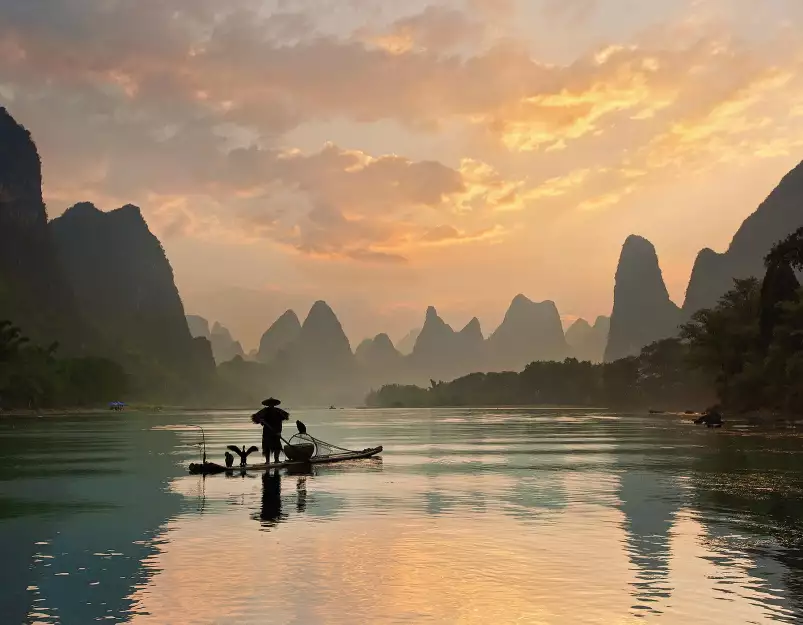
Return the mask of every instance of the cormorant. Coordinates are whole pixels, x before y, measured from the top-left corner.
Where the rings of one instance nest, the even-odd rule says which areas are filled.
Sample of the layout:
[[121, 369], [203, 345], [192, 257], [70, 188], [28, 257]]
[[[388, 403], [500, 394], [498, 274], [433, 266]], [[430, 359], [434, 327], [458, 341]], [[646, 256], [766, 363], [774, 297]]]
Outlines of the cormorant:
[[234, 457], [231, 453], [227, 452], [225, 454], [225, 463], [227, 468], [231, 468], [233, 464], [234, 458]]
[[251, 453], [260, 451], [258, 447], [252, 445], [247, 451], [244, 445], [241, 449], [234, 445], [230, 445], [226, 448], [233, 451], [239, 455], [241, 460], [240, 466], [245, 466], [247, 463], [247, 458]]
[[305, 424], [303, 423], [299, 420], [296, 421], [297, 428], [300, 434], [306, 434], [307, 430]]

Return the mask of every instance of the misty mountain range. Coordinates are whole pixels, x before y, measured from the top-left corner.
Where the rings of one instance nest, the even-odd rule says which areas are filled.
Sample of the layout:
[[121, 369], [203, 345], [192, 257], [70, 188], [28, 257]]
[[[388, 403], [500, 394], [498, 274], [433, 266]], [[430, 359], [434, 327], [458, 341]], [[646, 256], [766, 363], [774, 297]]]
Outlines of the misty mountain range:
[[185, 396], [198, 395], [199, 388], [211, 388], [216, 369], [226, 367], [227, 375], [247, 374], [261, 392], [285, 391], [299, 398], [315, 397], [328, 403], [330, 397], [357, 402], [368, 388], [390, 382], [425, 383], [430, 379], [448, 379], [476, 371], [520, 370], [534, 360], [561, 360], [568, 357], [607, 362], [635, 354], [648, 343], [675, 334], [679, 325], [702, 306], [710, 306], [728, 289], [734, 278], [762, 275], [763, 257], [773, 244], [803, 224], [803, 164], [795, 168], [741, 226], [724, 254], [705, 249], [697, 256], [683, 307], [678, 307], [669, 298], [655, 250], [650, 242], [633, 234], [624, 243], [615, 277], [613, 313], [589, 323], [579, 319], [564, 333], [555, 302], [534, 302], [520, 294], [513, 299], [500, 326], [486, 336], [477, 318], [455, 330], [429, 306], [421, 324], [396, 345], [383, 333], [352, 348], [334, 311], [323, 300], [315, 303], [302, 323], [295, 311], [288, 311], [268, 327], [256, 351], [246, 356], [242, 347], [222, 324], [185, 313], [169, 262], [159, 241], [151, 232], [139, 208], [130, 205], [106, 213], [82, 201], [49, 223], [42, 196], [40, 159], [31, 135], [0, 107], [0, 319], [10, 319], [39, 344], [58, 341], [66, 353], [100, 355], [120, 362], [138, 381], [135, 389], [155, 391], [166, 397], [181, 388]]
[[[614, 281], [614, 304], [611, 318], [600, 316], [593, 325], [580, 318], [564, 333], [556, 304], [550, 301], [535, 303], [520, 294], [513, 299], [502, 323], [489, 337], [484, 337], [478, 320], [474, 318], [463, 329], [455, 330], [439, 316], [434, 306], [427, 309], [422, 327], [409, 332], [396, 348], [386, 333], [364, 341], [357, 347], [354, 357], [358, 367], [366, 371], [363, 377], [373, 385], [389, 382], [421, 383], [431, 379], [450, 379], [476, 371], [522, 370], [529, 362], [540, 360], [560, 360], [570, 357], [597, 362], [608, 362], [638, 354], [643, 347], [658, 340], [676, 335], [679, 327], [699, 309], [712, 306], [730, 288], [734, 279], [763, 275], [763, 258], [772, 245], [803, 224], [803, 167], [802, 163], [789, 173], [761, 205], [740, 227], [727, 251], [721, 254], [705, 248], [697, 255], [683, 307], [679, 307], [669, 297], [654, 246], [645, 238], [633, 234], [624, 241]], [[299, 330], [298, 316], [289, 310], [265, 334], [261, 343], [279, 343], [291, 350]], [[260, 361], [269, 363], [278, 353], [260, 349]], [[349, 360], [343, 349], [342, 361]]]

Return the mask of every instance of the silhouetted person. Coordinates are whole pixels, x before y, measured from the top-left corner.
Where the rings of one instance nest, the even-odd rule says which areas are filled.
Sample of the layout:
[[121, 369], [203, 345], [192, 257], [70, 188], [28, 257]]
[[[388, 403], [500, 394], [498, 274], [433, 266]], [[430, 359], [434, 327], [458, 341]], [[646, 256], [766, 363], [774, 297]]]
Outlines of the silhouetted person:
[[267, 463], [270, 463], [270, 453], [273, 452], [274, 456], [274, 462], [278, 463], [281, 450], [282, 452], [281, 438], [282, 422], [289, 419], [289, 413], [278, 407], [281, 401], [272, 397], [261, 402], [265, 407], [252, 416], [252, 422], [263, 425], [262, 447]]

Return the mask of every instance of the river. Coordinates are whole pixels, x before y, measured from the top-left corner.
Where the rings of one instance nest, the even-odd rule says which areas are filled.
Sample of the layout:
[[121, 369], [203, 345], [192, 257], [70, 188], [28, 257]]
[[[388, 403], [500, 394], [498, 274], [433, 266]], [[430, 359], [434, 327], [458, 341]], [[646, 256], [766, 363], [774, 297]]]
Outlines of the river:
[[316, 437], [355, 449], [384, 444], [382, 458], [318, 467], [308, 474], [191, 477], [186, 466], [199, 455], [200, 425], [205, 429], [209, 458], [221, 462], [226, 444], [259, 444], [260, 432], [245, 413], [114, 413], [107, 415], [0, 419], [0, 612], [3, 623], [86, 624], [99, 621], [145, 624], [220, 624], [495, 623], [737, 623], [800, 622], [803, 613], [803, 440], [791, 430], [766, 432], [734, 427], [710, 431], [673, 417], [569, 410], [508, 409], [401, 410], [292, 410]]

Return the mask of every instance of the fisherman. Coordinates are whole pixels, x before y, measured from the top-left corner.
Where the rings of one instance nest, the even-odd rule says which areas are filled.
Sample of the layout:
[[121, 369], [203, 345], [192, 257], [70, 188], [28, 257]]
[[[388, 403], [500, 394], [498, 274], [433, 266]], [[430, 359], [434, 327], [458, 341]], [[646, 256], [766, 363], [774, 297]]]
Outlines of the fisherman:
[[289, 413], [278, 407], [281, 401], [272, 397], [262, 402], [263, 408], [252, 416], [252, 421], [263, 426], [262, 445], [262, 450], [268, 464], [270, 461], [270, 453], [273, 452], [274, 456], [274, 462], [278, 463], [280, 453], [282, 449], [281, 442], [282, 421], [289, 420]]

